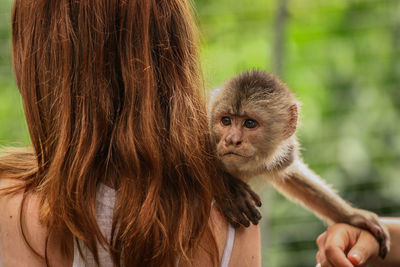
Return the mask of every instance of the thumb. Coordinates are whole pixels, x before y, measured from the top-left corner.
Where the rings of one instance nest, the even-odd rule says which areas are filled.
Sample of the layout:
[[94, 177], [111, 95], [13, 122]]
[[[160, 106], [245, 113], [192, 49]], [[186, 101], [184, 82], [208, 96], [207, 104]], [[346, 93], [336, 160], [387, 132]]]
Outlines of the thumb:
[[359, 266], [365, 264], [369, 258], [373, 256], [377, 256], [379, 247], [378, 243], [372, 235], [366, 232], [362, 232], [356, 243], [349, 252], [348, 251], [347, 257], [351, 262], [354, 266]]

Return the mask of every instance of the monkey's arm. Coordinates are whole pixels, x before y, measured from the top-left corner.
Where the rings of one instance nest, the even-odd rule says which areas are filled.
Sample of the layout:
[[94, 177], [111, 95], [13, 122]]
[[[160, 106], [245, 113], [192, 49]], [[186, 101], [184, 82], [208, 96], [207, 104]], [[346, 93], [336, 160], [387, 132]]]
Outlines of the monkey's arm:
[[380, 244], [380, 251], [379, 255], [383, 258], [386, 254], [390, 245], [389, 235], [386, 228], [378, 219], [377, 215], [369, 211], [353, 208], [337, 194], [318, 176], [309, 169], [298, 157], [286, 170], [279, 174], [271, 180], [272, 184], [284, 195], [291, 199], [301, 203], [310, 209], [315, 213], [330, 223], [334, 222], [337, 223], [341, 222], [365, 229], [371, 232], [376, 238]]

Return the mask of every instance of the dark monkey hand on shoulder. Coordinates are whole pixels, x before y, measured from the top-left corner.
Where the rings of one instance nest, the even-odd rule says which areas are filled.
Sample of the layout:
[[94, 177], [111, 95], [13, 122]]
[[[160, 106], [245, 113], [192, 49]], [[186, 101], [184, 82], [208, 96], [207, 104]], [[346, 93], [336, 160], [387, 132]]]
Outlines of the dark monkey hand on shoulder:
[[[330, 223], [336, 223], [341, 222], [365, 229], [372, 233], [380, 244], [379, 256], [384, 258], [390, 246], [390, 240], [386, 227], [380, 223], [376, 214], [365, 210], [357, 209], [351, 206], [339, 196], [319, 177], [306, 166], [300, 157], [295, 132], [297, 126], [298, 112], [297, 100], [288, 87], [275, 77], [263, 71], [253, 70], [241, 74], [231, 79], [221, 88], [214, 91], [209, 102], [208, 112], [211, 135], [216, 147], [216, 153], [225, 171], [232, 176], [231, 187], [239, 204], [228, 202], [222, 209], [226, 216], [241, 223], [246, 220], [240, 217], [244, 213], [254, 224], [261, 218], [252, 201], [253, 199], [258, 206], [259, 199], [243, 183], [255, 176], [263, 175], [283, 194], [292, 200], [299, 202], [311, 210], [318, 216]], [[239, 205], [243, 206], [241, 210], [235, 210]]]

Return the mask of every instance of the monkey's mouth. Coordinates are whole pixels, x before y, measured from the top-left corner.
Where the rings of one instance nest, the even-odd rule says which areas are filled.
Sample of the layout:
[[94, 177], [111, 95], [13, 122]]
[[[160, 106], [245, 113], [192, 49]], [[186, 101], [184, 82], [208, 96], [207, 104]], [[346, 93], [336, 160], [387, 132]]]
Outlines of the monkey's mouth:
[[222, 157], [229, 156], [236, 156], [244, 158], [249, 158], [249, 156], [244, 155], [233, 152], [225, 152], [227, 153], [223, 153], [222, 156]]

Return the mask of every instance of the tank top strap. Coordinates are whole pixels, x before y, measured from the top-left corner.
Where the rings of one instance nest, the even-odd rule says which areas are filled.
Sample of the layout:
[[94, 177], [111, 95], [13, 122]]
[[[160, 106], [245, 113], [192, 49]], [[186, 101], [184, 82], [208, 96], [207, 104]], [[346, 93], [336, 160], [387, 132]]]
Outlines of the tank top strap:
[[228, 228], [225, 246], [221, 262], [221, 267], [228, 267], [230, 260], [233, 248], [235, 236], [235, 231], [234, 227], [230, 224], [228, 222]]

